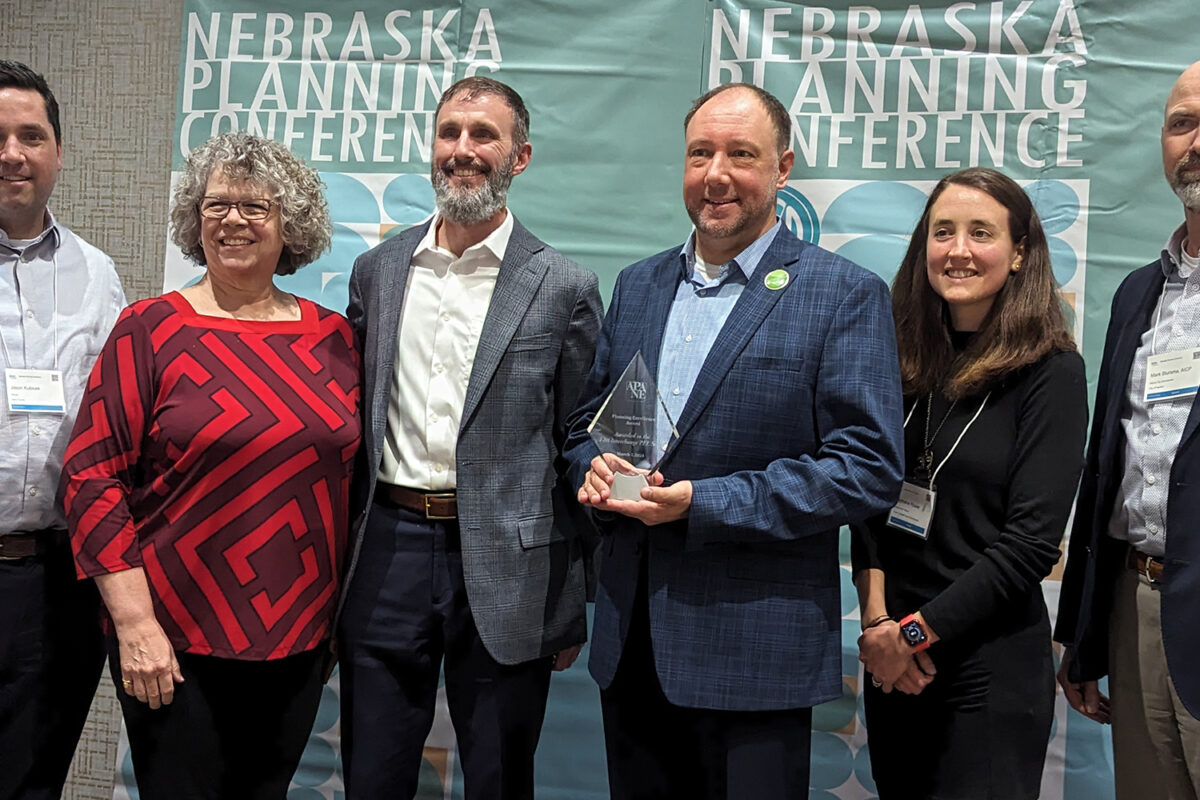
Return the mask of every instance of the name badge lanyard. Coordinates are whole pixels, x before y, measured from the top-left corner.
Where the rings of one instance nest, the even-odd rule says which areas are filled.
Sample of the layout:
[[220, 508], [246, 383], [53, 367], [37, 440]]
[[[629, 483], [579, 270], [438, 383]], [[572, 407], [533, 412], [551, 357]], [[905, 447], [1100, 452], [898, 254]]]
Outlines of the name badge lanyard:
[[[990, 396], [990, 391], [984, 398], [977, 410], [960, 433], [945, 456], [933, 471], [927, 488], [906, 480], [903, 484], [900, 498], [889, 514], [887, 520], [888, 525], [927, 540], [936, 498], [936, 479], [941, 469], [949, 460], [970, 428], [982, 413]], [[905, 420], [905, 429], [918, 404], [919, 400], [913, 406]], [[930, 409], [932, 404], [932, 393], [930, 399]]]
[[1161, 401], [1169, 401], [1195, 396], [1200, 385], [1200, 348], [1188, 348], [1158, 353], [1157, 341], [1169, 280], [1164, 280], [1158, 303], [1152, 334], [1151, 350], [1146, 360], [1146, 372], [1143, 390], [1143, 400], [1147, 405]]
[[[62, 415], [66, 413], [66, 403], [62, 375], [59, 369], [59, 316], [57, 307], [58, 293], [58, 261], [56, 251], [52, 257], [52, 284], [53, 304], [52, 309], [53, 369], [17, 367], [3, 332], [0, 327], [0, 346], [3, 350], [7, 365], [4, 371], [4, 380], [9, 413], [45, 413]], [[18, 316], [23, 331], [25, 322]]]

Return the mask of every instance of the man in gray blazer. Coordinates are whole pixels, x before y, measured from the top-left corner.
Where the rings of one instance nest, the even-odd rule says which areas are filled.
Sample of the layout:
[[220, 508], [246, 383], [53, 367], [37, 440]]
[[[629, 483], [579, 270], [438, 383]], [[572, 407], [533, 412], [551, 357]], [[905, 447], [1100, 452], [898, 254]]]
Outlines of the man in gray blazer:
[[440, 666], [444, 660], [446, 694], [465, 780], [466, 798], [530, 798], [533, 794], [533, 756], [542, 726], [550, 672], [570, 666], [585, 638], [585, 524], [578, 525], [572, 488], [561, 479], [565, 426], [592, 361], [602, 311], [596, 277], [535, 238], [506, 209], [507, 186], [530, 164], [529, 115], [517, 92], [490, 78], [472, 77], [447, 88], [437, 108], [431, 175], [438, 209], [430, 222], [401, 233], [360, 257], [353, 267], [348, 315], [364, 354], [364, 462], [356, 478], [361, 509], [339, 619], [344, 774], [348, 799], [410, 797], [415, 795], [423, 745], [433, 718]]

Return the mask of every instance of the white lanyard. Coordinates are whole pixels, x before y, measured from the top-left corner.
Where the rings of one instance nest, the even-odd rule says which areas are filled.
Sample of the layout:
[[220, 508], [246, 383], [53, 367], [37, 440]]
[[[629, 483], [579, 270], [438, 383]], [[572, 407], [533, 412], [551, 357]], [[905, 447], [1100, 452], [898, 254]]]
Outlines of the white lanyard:
[[[52, 257], [52, 291], [53, 297], [52, 320], [53, 342], [53, 369], [57, 370], [59, 361], [58, 320], [57, 302], [58, 298], [58, 271], [57, 248], [55, 248]], [[0, 325], [0, 346], [2, 346], [6, 362], [9, 366], [14, 368], [18, 366], [13, 359], [8, 345], [3, 333], [3, 327]], [[22, 329], [25, 327], [23, 319], [18, 312], [18, 319], [21, 323]], [[18, 256], [18, 264], [24, 250]]]
[[[983, 411], [990, 396], [990, 391], [983, 399], [978, 409], [960, 433], [946, 455], [934, 470], [930, 478], [929, 484], [931, 488], [935, 486], [937, 476], [941, 469], [950, 458], [967, 432]], [[910, 410], [904, 422], [905, 429], [920, 401], [917, 399]]]

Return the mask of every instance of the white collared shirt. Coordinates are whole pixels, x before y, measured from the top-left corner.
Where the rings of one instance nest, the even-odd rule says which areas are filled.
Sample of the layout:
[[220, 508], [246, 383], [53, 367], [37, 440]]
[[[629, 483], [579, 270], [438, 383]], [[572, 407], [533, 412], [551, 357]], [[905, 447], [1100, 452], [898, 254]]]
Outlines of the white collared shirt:
[[466, 392], [482, 328], [513, 226], [512, 214], [506, 214], [502, 224], [482, 241], [464, 251], [461, 257], [437, 245], [436, 233], [442, 219], [436, 214], [411, 259], [397, 334], [397, 349], [387, 415], [387, 430], [378, 478], [384, 482], [425, 490], [447, 490], [456, 488], [456, 444]]

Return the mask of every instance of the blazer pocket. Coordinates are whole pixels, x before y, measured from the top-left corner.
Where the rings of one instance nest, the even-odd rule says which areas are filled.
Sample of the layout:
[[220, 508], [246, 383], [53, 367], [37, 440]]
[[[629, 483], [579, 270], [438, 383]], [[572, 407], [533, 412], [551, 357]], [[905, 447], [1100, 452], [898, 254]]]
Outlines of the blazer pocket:
[[545, 332], [530, 335], [515, 337], [511, 340], [507, 350], [508, 352], [543, 349], [551, 346], [555, 344], [555, 335], [551, 332]]
[[566, 537], [556, 528], [554, 515], [550, 514], [530, 518], [518, 519], [518, 525], [519, 537], [522, 548], [527, 550], [548, 545], [557, 541], [565, 541]]
[[802, 354], [789, 357], [746, 355], [741, 356], [735, 363], [735, 368], [751, 370], [758, 370], [774, 372], [786, 371], [791, 372], [799, 372], [803, 370], [804, 360]]

